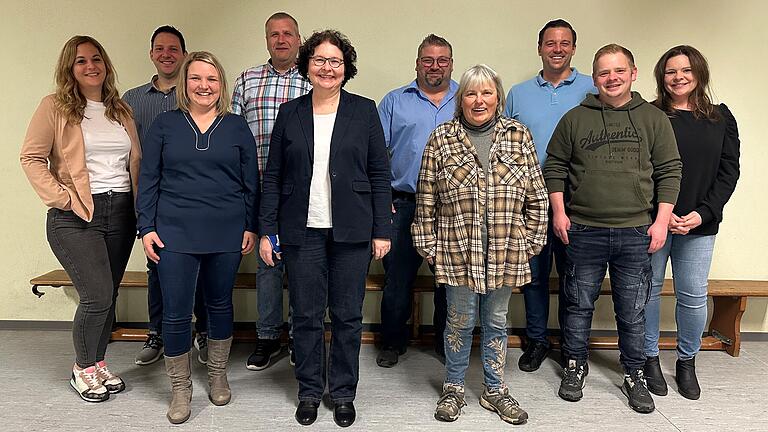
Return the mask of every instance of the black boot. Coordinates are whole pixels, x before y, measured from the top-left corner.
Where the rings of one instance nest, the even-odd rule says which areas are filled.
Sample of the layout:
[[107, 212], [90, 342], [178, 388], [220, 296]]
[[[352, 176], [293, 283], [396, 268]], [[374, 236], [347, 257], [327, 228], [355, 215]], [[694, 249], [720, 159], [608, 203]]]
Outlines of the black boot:
[[649, 391], [655, 395], [662, 396], [666, 396], [668, 393], [668, 388], [660, 366], [658, 355], [653, 357], [647, 357], [644, 367], [643, 366], [644, 375], [647, 385]]
[[678, 359], [676, 363], [676, 381], [678, 386], [678, 390], [681, 395], [688, 399], [694, 400], [698, 400], [700, 396], [700, 388], [695, 371], [695, 357], [688, 360], [684, 360]]

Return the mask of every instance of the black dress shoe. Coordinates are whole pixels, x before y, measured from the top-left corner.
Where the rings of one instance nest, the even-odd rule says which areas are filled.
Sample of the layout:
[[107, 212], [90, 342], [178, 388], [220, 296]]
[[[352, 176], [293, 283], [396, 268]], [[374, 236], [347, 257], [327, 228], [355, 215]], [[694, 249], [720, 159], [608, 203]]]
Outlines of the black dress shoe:
[[317, 417], [317, 412], [319, 404], [318, 402], [310, 401], [299, 401], [299, 403], [295, 413], [295, 417], [298, 422], [302, 425], [310, 425], [316, 421]]
[[341, 427], [347, 427], [353, 424], [355, 420], [356, 414], [355, 408], [352, 402], [342, 402], [334, 404], [334, 420], [337, 425]]
[[388, 368], [392, 367], [398, 363], [399, 356], [406, 352], [406, 348], [397, 348], [390, 346], [382, 348], [380, 352], [377, 357], [377, 365], [381, 367]]
[[693, 400], [699, 400], [701, 391], [697, 378], [695, 368], [695, 357], [688, 360], [682, 360], [678, 359], [676, 363], [676, 381], [678, 385], [678, 391], [685, 398]]

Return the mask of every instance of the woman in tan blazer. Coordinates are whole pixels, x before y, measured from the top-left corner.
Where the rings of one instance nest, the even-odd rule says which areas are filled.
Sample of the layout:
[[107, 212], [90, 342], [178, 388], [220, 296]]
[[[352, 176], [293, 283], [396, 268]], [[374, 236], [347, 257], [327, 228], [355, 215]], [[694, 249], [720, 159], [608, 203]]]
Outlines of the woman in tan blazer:
[[101, 402], [125, 388], [124, 382], [107, 368], [105, 353], [114, 317], [115, 301], [135, 237], [135, 219], [133, 195], [136, 189], [141, 152], [130, 107], [121, 100], [115, 85], [116, 74], [110, 60], [101, 44], [89, 36], [73, 36], [63, 47], [55, 70], [56, 92], [43, 98], [30, 122], [21, 152], [21, 164], [32, 186], [49, 209], [47, 216], [47, 237], [53, 252], [72, 280], [80, 299], [73, 323], [73, 339], [76, 356], [70, 383], [81, 398], [90, 402]]

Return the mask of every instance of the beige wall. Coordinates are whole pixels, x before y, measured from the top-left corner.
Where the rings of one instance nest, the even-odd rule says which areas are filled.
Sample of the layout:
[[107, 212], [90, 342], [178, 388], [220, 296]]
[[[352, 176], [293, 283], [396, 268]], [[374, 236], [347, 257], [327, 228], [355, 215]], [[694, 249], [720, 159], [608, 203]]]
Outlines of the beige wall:
[[[314, 30], [333, 26], [350, 36], [359, 54], [359, 74], [346, 89], [379, 100], [389, 90], [412, 80], [416, 45], [431, 31], [446, 37], [454, 46], [456, 78], [469, 66], [483, 61], [499, 71], [507, 87], [534, 75], [541, 67], [536, 52], [536, 33], [546, 21], [559, 17], [569, 20], [578, 32], [578, 51], [573, 65], [589, 74], [591, 58], [597, 48], [612, 41], [633, 49], [640, 74], [635, 88], [650, 100], [654, 95], [651, 68], [663, 51], [681, 42], [697, 46], [710, 60], [716, 99], [727, 102], [739, 122], [742, 145], [742, 177], [727, 210], [717, 243], [711, 274], [712, 278], [768, 279], [768, 270], [763, 262], [767, 239], [764, 220], [768, 210], [765, 197], [768, 152], [758, 126], [766, 117], [764, 105], [755, 94], [768, 63], [764, 53], [768, 40], [762, 26], [768, 7], [761, 1], [657, 1], [631, 2], [572, 0], [547, 2], [485, 1], [472, 6], [466, 1], [234, 1], [169, 0], [162, 2], [5, 0], [0, 21], [0, 38], [7, 46], [2, 62], [4, 74], [0, 127], [2, 131], [0, 212], [8, 227], [0, 233], [1, 320], [70, 320], [78, 300], [73, 290], [53, 290], [39, 301], [29, 293], [29, 278], [59, 266], [48, 247], [44, 232], [45, 208], [28, 185], [17, 159], [28, 121], [42, 96], [52, 91], [53, 68], [61, 46], [73, 34], [92, 34], [106, 47], [119, 72], [121, 92], [146, 82], [154, 71], [147, 55], [152, 30], [169, 22], [184, 31], [189, 50], [210, 50], [220, 57], [231, 80], [244, 68], [267, 60], [263, 36], [263, 22], [273, 11], [286, 10], [297, 18], [306, 37]], [[145, 291], [122, 291], [118, 312], [120, 320], [141, 321], [146, 320]], [[768, 332], [768, 301], [751, 299], [742, 330]], [[251, 320], [255, 318], [255, 294], [237, 294], [236, 319]], [[601, 300], [594, 327], [613, 328], [610, 300]], [[378, 297], [372, 294], [366, 303], [366, 322], [378, 322]], [[511, 325], [523, 326], [521, 299], [516, 296], [510, 314]], [[133, 270], [143, 269], [144, 258], [136, 246], [128, 268]], [[669, 301], [665, 302], [663, 328], [671, 329], [673, 314]], [[254, 269], [253, 256], [242, 265], [247, 269]]]

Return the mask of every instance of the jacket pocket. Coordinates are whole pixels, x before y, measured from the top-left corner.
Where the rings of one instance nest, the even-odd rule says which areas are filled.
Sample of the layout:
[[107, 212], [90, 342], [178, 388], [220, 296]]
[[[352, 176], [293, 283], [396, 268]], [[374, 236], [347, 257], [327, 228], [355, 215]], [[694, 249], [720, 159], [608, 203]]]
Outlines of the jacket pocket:
[[524, 187], [527, 173], [526, 166], [520, 157], [516, 157], [510, 154], [498, 154], [498, 160], [494, 166], [494, 171], [498, 176], [500, 184], [502, 184], [517, 187]]
[[353, 181], [352, 183], [352, 187], [353, 191], [360, 193], [371, 193], [371, 186], [369, 182], [365, 181]]
[[445, 162], [443, 170], [443, 174], [447, 182], [449, 187], [454, 188], [466, 187], [474, 184], [477, 176], [477, 167], [473, 155], [469, 154], [463, 155], [455, 155], [449, 156]]

